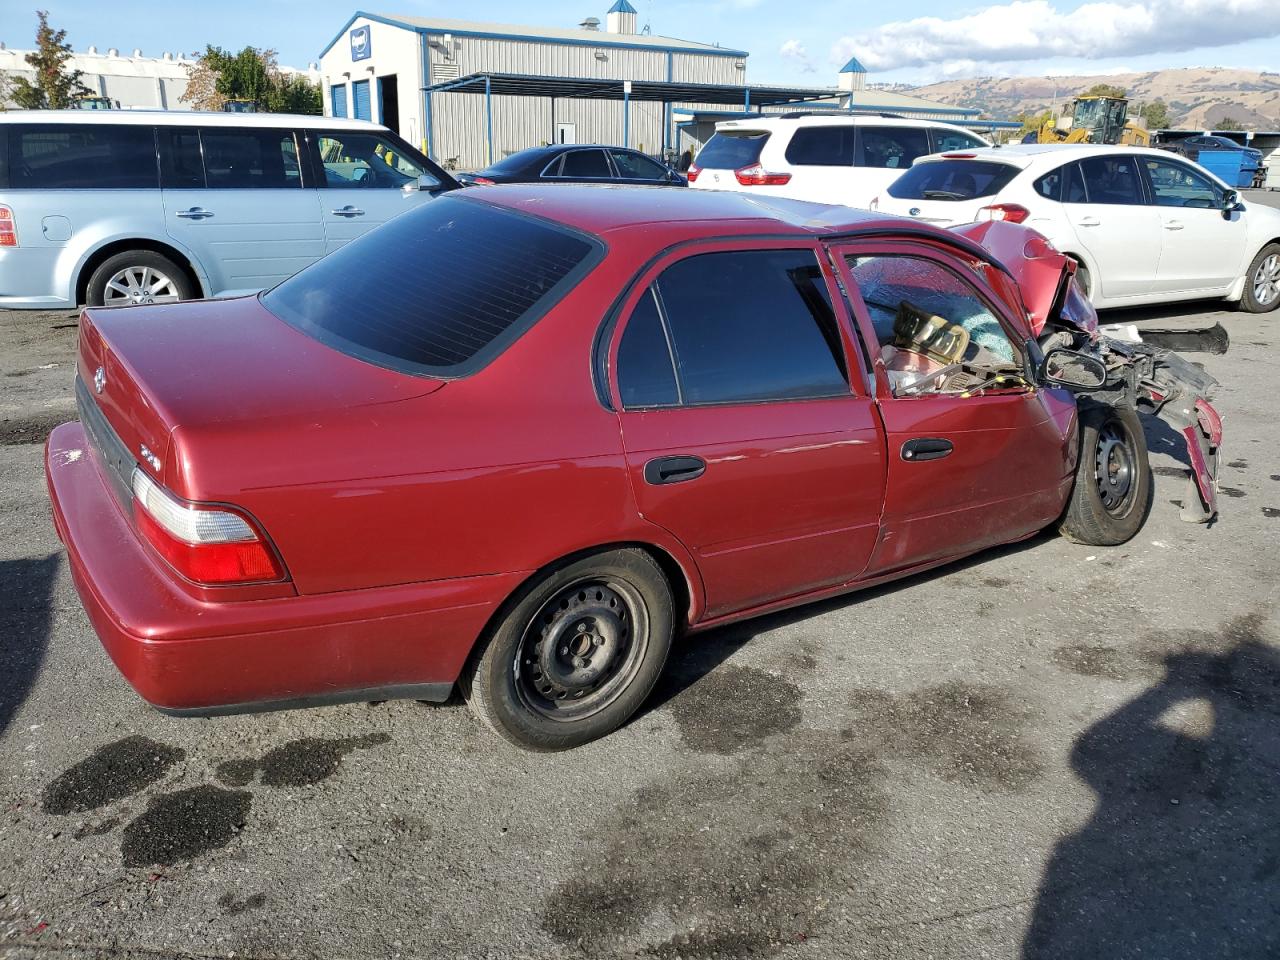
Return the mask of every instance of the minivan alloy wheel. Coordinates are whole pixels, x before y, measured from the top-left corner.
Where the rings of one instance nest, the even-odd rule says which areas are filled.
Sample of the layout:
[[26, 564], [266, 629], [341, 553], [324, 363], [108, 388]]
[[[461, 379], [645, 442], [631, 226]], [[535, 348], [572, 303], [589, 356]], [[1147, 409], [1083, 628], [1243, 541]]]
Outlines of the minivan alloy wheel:
[[164, 273], [151, 266], [127, 266], [114, 273], [107, 281], [103, 296], [104, 304], [110, 306], [151, 303], [171, 303], [180, 301], [180, 293], [174, 280]]
[[1252, 279], [1254, 299], [1262, 306], [1270, 306], [1280, 295], [1280, 254], [1273, 253], [1260, 263]]

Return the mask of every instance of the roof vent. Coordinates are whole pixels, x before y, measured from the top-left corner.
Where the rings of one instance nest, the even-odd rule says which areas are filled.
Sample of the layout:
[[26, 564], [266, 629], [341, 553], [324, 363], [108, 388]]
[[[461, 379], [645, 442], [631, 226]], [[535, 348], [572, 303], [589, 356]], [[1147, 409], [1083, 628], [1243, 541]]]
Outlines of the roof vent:
[[143, 56], [142, 52], [140, 48], [134, 48], [132, 55], [135, 58], [140, 58]]
[[[95, 45], [90, 45], [87, 49], [87, 53], [92, 55], [96, 55], [99, 51]], [[2, 49], [4, 45], [0, 44], [0, 49]]]
[[113, 47], [108, 49], [107, 56], [112, 57], [119, 57], [119, 50]]
[[166, 61], [173, 61], [173, 55], [170, 51], [165, 51], [162, 56], [162, 59]]
[[600, 20], [595, 17], [588, 17], [579, 23], [579, 27], [584, 30], [591, 31], [598, 31], [600, 27]]

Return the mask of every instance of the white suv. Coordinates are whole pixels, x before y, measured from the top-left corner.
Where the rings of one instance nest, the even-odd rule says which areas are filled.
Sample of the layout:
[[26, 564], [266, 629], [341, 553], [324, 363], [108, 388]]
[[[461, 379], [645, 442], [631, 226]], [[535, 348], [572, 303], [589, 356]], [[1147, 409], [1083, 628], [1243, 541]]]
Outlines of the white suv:
[[796, 114], [765, 116], [721, 122], [686, 174], [693, 188], [729, 190], [778, 195], [796, 199], [864, 208], [919, 157], [937, 152], [973, 149], [989, 145], [986, 141], [962, 127], [935, 121], [906, 119], [890, 116]]
[[1102, 308], [1217, 297], [1239, 302], [1249, 312], [1266, 312], [1280, 306], [1280, 211], [1260, 204], [1243, 202], [1238, 192], [1196, 164], [1167, 151], [1132, 147], [1083, 145], [1023, 145], [950, 152], [921, 159], [873, 202], [873, 209], [945, 226], [983, 220], [1011, 220], [1034, 228], [1083, 266], [1077, 276], [1095, 306]]

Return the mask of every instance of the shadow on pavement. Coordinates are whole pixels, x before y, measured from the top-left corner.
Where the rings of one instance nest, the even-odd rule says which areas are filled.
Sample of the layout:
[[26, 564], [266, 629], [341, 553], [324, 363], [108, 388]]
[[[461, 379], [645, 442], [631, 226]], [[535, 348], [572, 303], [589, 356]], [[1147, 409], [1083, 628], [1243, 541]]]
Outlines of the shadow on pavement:
[[1024, 960], [1139, 957], [1232, 960], [1280, 956], [1280, 703], [1280, 652], [1258, 639], [1259, 618], [1246, 618], [1231, 625], [1217, 649], [1184, 651], [1165, 657], [1166, 677], [1084, 733], [1071, 754], [1074, 771], [1099, 795], [1092, 820], [1057, 846], [1046, 870], [1024, 947]]
[[51, 610], [53, 586], [58, 571], [59, 559], [56, 554], [48, 557], [0, 561], [0, 625], [0, 736], [4, 733], [25, 700], [39, 673], [47, 648], [52, 618]]

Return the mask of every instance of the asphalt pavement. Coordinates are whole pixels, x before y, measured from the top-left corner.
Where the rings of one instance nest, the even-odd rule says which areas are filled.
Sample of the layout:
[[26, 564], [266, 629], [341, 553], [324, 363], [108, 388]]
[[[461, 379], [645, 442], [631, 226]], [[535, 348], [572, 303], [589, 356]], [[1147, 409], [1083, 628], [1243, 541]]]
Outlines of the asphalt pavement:
[[1155, 508], [1138, 538], [1116, 549], [1077, 546], [1049, 534], [911, 580], [683, 640], [655, 697], [627, 727], [602, 741], [562, 755], [524, 754], [494, 737], [459, 704], [384, 703], [212, 719], [169, 719], [141, 703], [107, 660], [79, 604], [48, 514], [39, 443], [52, 425], [70, 417], [75, 314], [0, 314], [0, 957], [173, 957], [516, 957], [1232, 958], [1280, 956], [1280, 627], [1276, 619], [1280, 523], [1280, 319], [1217, 311], [1213, 304], [1104, 316], [1151, 326], [1221, 321], [1232, 339], [1226, 355], [1193, 354], [1223, 384], [1214, 399], [1227, 420], [1220, 520], [1208, 528], [1179, 521], [1183, 465], [1154, 430]]

